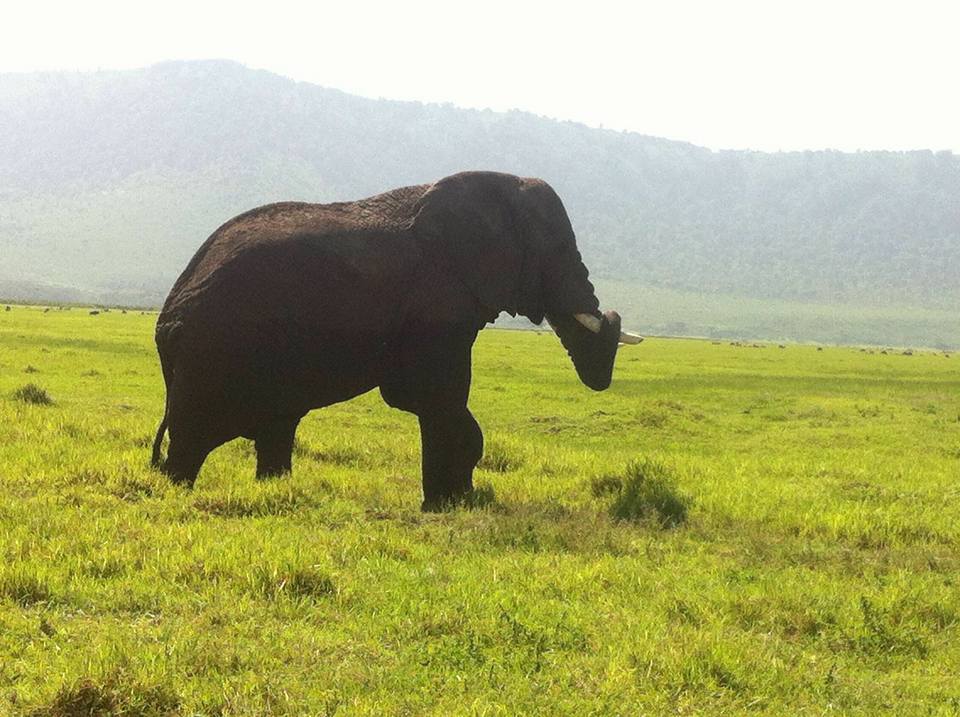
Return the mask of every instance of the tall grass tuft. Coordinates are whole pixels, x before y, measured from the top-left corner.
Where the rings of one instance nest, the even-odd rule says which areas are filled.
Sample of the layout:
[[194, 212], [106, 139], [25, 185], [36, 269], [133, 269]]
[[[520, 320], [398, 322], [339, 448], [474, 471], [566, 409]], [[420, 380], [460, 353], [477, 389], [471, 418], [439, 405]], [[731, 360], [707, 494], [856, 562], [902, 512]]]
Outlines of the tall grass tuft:
[[12, 396], [15, 400], [34, 405], [54, 405], [54, 401], [47, 391], [33, 383], [28, 383], [14, 391]]
[[[628, 463], [618, 496], [611, 507], [611, 515], [618, 520], [640, 521], [654, 516], [663, 527], [672, 527], [683, 523], [686, 519], [690, 499], [679, 491], [673, 471], [666, 464], [654, 459], [644, 458]], [[594, 490], [595, 495], [600, 484], [607, 487], [613, 482], [607, 477], [607, 481], [596, 481]]]
[[331, 577], [316, 566], [294, 566], [290, 565], [272, 566], [260, 565], [254, 567], [248, 577], [248, 584], [251, 592], [271, 600], [278, 600], [284, 597], [295, 600], [314, 600], [336, 593], [336, 586]]
[[499, 442], [489, 441], [485, 447], [484, 453], [477, 466], [478, 468], [489, 471], [499, 473], [506, 473], [517, 469], [522, 466], [524, 462], [522, 457]]
[[17, 568], [12, 571], [0, 574], [0, 599], [9, 599], [21, 607], [26, 607], [51, 601], [52, 592], [46, 582], [32, 573]]
[[180, 714], [181, 703], [178, 695], [167, 686], [158, 684], [144, 684], [138, 680], [130, 680], [120, 671], [101, 680], [84, 679], [62, 686], [50, 704], [35, 709], [26, 713], [30, 717], [78, 717], [124, 715], [150, 717], [164, 717]]

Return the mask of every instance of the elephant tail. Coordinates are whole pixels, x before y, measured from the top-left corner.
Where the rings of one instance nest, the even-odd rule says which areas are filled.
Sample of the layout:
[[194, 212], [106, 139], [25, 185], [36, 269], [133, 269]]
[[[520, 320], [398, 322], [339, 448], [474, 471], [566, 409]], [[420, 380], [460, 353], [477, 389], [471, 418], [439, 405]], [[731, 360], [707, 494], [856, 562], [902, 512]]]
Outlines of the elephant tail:
[[153, 443], [151, 465], [156, 468], [162, 468], [163, 463], [162, 452], [163, 437], [168, 427], [171, 388], [173, 379], [173, 370], [168, 353], [160, 346], [166, 342], [160, 340], [160, 332], [158, 329], [158, 350], [165, 387], [165, 398], [164, 413]]
[[168, 422], [167, 411], [165, 407], [164, 414], [159, 427], [154, 441], [151, 461], [151, 465], [156, 468], [160, 468], [162, 464], [161, 447], [165, 431], [166, 433]]

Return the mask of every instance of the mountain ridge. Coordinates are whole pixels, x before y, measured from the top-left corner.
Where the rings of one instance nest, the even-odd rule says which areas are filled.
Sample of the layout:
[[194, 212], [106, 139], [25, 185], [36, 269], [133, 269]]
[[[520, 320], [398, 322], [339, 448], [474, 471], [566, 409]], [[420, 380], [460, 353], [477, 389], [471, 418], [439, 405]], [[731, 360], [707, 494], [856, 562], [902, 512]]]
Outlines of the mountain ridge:
[[949, 152], [766, 152], [706, 149], [692, 144], [547, 118], [519, 111], [500, 112], [406, 101], [363, 98], [223, 60], [165, 62], [138, 70], [0, 74], [0, 201], [0, 292], [6, 282], [57, 284], [127, 303], [156, 303], [206, 236], [222, 222], [249, 208], [279, 200], [328, 201], [355, 199], [399, 186], [426, 183], [463, 169], [488, 169], [546, 178], [564, 199], [592, 277], [669, 291], [843, 306], [898, 305], [944, 309], [960, 302], [960, 159]]

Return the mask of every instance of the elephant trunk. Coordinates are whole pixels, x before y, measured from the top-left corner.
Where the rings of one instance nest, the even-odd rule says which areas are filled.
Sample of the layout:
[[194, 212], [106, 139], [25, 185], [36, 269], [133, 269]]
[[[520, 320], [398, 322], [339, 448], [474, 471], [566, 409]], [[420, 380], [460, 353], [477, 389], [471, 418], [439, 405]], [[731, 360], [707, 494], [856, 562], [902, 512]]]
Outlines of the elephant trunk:
[[613, 311], [608, 311], [603, 313], [589, 314], [561, 315], [547, 314], [547, 319], [571, 358], [579, 378], [589, 388], [598, 391], [608, 388], [611, 382], [614, 362], [618, 345], [622, 337], [620, 315]]
[[569, 355], [580, 380], [591, 389], [601, 392], [610, 386], [618, 343], [635, 344], [643, 341], [641, 337], [621, 331], [621, 318], [616, 311], [600, 312], [598, 300], [578, 251], [574, 245], [570, 251], [561, 255], [565, 261], [558, 261], [559, 266], [550, 266], [546, 275], [556, 279], [547, 283], [546, 318]]

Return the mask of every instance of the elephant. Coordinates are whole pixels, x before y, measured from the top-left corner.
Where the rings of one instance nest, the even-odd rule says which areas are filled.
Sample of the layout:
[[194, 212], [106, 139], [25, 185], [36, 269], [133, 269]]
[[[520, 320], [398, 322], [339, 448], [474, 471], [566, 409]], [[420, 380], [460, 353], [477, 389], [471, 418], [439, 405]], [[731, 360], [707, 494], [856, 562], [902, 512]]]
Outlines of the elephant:
[[[176, 483], [192, 486], [206, 457], [215, 448], [240, 436], [254, 440], [257, 478], [290, 472], [296, 426], [309, 411], [356, 397], [377, 387], [387, 405], [416, 415], [420, 427], [423, 510], [439, 510], [471, 497], [473, 472], [483, 453], [483, 433], [468, 408], [472, 347], [479, 331], [503, 312], [524, 316], [537, 325], [546, 318], [566, 349], [583, 384], [598, 391], [609, 387], [618, 344], [639, 342], [641, 337], [622, 332], [620, 315], [610, 310], [602, 314], [562, 201], [545, 181], [500, 173], [472, 171], [451, 175], [432, 184], [404, 187], [357, 201], [326, 204], [283, 202], [255, 208], [224, 223], [201, 246], [173, 286], [157, 319], [155, 338], [166, 389], [165, 411], [153, 445], [152, 463]], [[161, 459], [163, 436], [170, 431], [166, 460]]]

